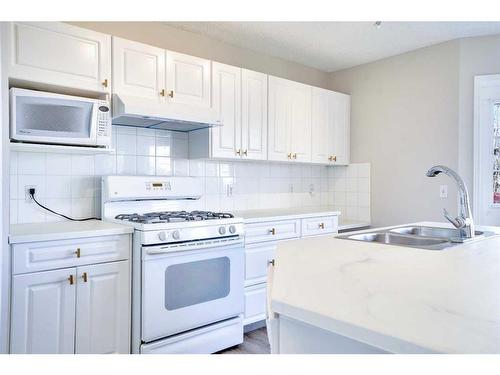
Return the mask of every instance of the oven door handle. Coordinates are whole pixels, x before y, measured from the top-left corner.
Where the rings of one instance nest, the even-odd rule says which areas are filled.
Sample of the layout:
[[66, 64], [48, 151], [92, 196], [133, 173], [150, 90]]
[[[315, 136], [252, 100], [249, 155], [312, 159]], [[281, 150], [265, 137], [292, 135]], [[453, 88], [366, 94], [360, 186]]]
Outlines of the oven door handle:
[[217, 243], [211, 244], [207, 246], [191, 247], [171, 247], [163, 245], [149, 248], [145, 249], [145, 255], [156, 255], [177, 254], [182, 252], [191, 251], [204, 250], [208, 250], [212, 248], [216, 248], [219, 250], [227, 250], [233, 248], [241, 248], [245, 240], [241, 239], [240, 240], [234, 241], [230, 243]]

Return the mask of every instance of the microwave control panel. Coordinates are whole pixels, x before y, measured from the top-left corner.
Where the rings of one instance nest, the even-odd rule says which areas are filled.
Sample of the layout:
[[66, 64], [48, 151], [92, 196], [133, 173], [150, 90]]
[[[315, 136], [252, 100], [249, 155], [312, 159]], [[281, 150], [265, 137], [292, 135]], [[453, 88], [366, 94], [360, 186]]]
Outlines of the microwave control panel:
[[97, 129], [96, 129], [98, 141], [99, 144], [99, 139], [108, 140], [111, 136], [111, 124], [110, 109], [109, 102], [105, 101], [97, 101]]

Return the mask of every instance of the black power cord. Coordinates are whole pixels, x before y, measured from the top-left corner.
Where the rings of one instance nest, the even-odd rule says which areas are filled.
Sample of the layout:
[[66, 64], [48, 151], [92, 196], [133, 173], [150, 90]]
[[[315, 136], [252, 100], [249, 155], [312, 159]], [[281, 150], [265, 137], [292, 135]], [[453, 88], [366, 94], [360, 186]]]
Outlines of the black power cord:
[[63, 214], [58, 213], [41, 204], [36, 200], [35, 195], [35, 189], [30, 187], [29, 192], [29, 193], [32, 199], [37, 205], [46, 210], [54, 214], [62, 217], [68, 220], [73, 221], [84, 221], [95, 220], [99, 220], [98, 218], [94, 217], [78, 219], [72, 218]]

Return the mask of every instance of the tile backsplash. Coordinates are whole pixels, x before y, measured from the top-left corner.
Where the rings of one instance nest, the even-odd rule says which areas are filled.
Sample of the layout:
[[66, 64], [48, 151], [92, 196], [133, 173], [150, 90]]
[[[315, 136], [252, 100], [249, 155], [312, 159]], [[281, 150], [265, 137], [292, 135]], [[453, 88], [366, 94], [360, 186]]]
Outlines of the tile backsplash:
[[116, 153], [91, 155], [25, 152], [11, 152], [10, 181], [10, 224], [65, 220], [42, 209], [25, 198], [25, 186], [36, 186], [36, 197], [41, 203], [58, 212], [75, 217], [100, 216], [100, 177], [104, 175], [134, 175], [193, 176], [198, 178], [205, 188], [205, 195], [198, 203], [197, 209], [229, 211], [250, 209], [331, 206], [341, 211], [344, 219], [370, 221], [370, 164], [366, 163], [332, 167], [264, 162], [234, 162], [188, 159], [188, 134], [170, 131], [113, 126], [113, 147]]

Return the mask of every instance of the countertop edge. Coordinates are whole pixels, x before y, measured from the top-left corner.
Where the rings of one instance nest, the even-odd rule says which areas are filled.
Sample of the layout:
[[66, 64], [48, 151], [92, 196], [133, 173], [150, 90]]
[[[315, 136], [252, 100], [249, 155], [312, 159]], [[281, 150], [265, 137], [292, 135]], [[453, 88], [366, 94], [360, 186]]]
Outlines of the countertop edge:
[[289, 305], [273, 299], [272, 303], [273, 312], [325, 330], [378, 348], [391, 353], [420, 354], [436, 354], [441, 352], [428, 348], [391, 336], [387, 335], [358, 326], [313, 312]]

